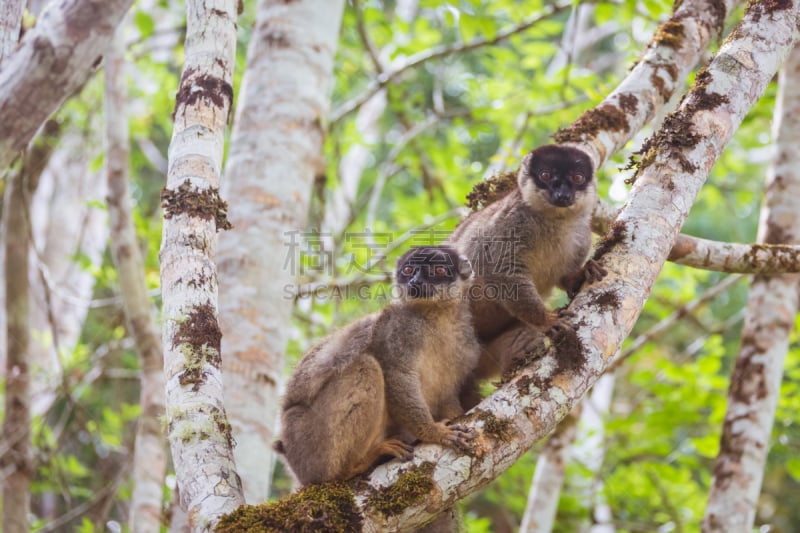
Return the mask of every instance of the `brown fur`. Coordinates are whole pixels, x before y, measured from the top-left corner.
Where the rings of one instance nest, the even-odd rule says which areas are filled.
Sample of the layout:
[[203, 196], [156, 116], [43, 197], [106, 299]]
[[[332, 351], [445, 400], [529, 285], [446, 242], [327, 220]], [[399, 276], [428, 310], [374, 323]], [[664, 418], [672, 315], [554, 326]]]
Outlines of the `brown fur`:
[[[461, 296], [460, 287], [467, 285], [470, 273], [459, 267], [470, 264], [449, 247], [460, 271], [450, 285], [457, 287], [453, 293], [413, 298], [401, 282], [402, 299], [392, 303], [382, 312], [365, 317], [338, 331], [310, 350], [299, 362], [287, 386], [282, 406], [281, 440], [277, 444], [301, 484], [347, 479], [369, 469], [382, 455], [410, 459], [414, 439], [454, 447], [467, 446], [473, 434], [458, 424], [448, 425], [446, 421], [463, 413], [457, 395], [477, 363], [480, 348], [472, 329], [468, 303]], [[399, 269], [412, 251], [398, 261]]]
[[[456, 229], [446, 242], [461, 249], [472, 260], [477, 277], [470, 293], [471, 311], [476, 332], [481, 343], [489, 347], [482, 356], [475, 376], [483, 378], [499, 374], [507, 367], [513, 354], [502, 348], [509, 343], [505, 340], [492, 348], [492, 340], [519, 323], [540, 332], [554, 326], [561, 327], [558, 315], [547, 310], [544, 303], [556, 285], [575, 293], [584, 281], [595, 281], [594, 270], [585, 276], [583, 267], [591, 245], [590, 216], [597, 200], [592, 165], [587, 155], [577, 149], [558, 146], [545, 146], [533, 151], [524, 158], [518, 174], [518, 189], [480, 211], [470, 214]], [[544, 166], [563, 173], [580, 172], [586, 179], [585, 187], [573, 186], [574, 202], [565, 208], [554, 205], [546, 189], [537, 184], [533, 176]], [[489, 292], [492, 288], [509, 291], [495, 297]], [[475, 398], [467, 390], [465, 395]]]

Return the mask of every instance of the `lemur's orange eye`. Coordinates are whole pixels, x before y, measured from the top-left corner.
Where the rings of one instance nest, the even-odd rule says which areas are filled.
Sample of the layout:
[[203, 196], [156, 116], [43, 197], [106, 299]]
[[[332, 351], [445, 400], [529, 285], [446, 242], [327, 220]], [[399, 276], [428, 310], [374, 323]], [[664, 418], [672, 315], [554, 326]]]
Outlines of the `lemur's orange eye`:
[[401, 270], [402, 275], [411, 276], [414, 272], [414, 268], [409, 265], [405, 265]]
[[436, 266], [434, 269], [434, 275], [438, 277], [446, 276], [447, 275], [447, 271], [446, 267], [442, 266]]
[[548, 171], [541, 171], [539, 175], [540, 179], [545, 182], [550, 181], [552, 177], [551, 173]]
[[574, 184], [579, 185], [585, 183], [586, 179], [584, 175], [580, 174], [575, 174], [571, 176], [571, 180]]

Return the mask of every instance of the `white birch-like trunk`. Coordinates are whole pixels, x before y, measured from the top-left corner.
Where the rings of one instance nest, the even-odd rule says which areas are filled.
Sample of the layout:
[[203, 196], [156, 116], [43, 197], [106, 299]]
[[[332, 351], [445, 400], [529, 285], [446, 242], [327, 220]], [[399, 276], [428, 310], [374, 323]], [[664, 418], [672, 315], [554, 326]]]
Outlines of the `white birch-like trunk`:
[[576, 437], [572, 452], [573, 459], [584, 466], [589, 476], [578, 482], [582, 485], [583, 496], [581, 499], [588, 505], [591, 516], [590, 525], [587, 529], [591, 533], [609, 533], [614, 531], [613, 526], [609, 523], [611, 519], [611, 511], [609, 506], [598, 496], [604, 487], [600, 474], [605, 455], [605, 420], [610, 408], [614, 390], [615, 374], [606, 372], [593, 386], [592, 392], [584, 399]]
[[109, 193], [108, 200], [111, 234], [111, 252], [118, 274], [125, 315], [139, 355], [141, 368], [140, 393], [141, 415], [137, 424], [132, 471], [134, 487], [130, 507], [129, 521], [131, 532], [158, 531], [161, 525], [163, 485], [166, 468], [166, 449], [159, 419], [164, 413], [164, 383], [160, 333], [154, 315], [155, 311], [147, 291], [144, 262], [137, 238], [132, 216], [131, 194], [129, 188], [129, 142], [127, 111], [127, 83], [125, 69], [124, 25], [121, 24], [105, 56], [105, 110], [107, 151], [106, 156], [106, 170]]
[[42, 123], [57, 109], [66, 97], [72, 94], [87, 78], [111, 40], [115, 29], [134, 0], [65, 0], [53, 4], [39, 19], [35, 27], [26, 34], [18, 49], [7, 57], [0, 72], [0, 121], [4, 125], [0, 131], [0, 169], [6, 169], [18, 152], [26, 146]]
[[[520, 530], [522, 532], [548, 532], [559, 529], [554, 527], [557, 508], [565, 477], [565, 466], [568, 460], [576, 461], [584, 465], [591, 476], [585, 483], [577, 482], [583, 491], [583, 501], [592, 506], [601, 485], [596, 478], [601, 468], [604, 455], [603, 441], [604, 437], [604, 416], [608, 411], [613, 391], [614, 378], [613, 374], [604, 374], [595, 384], [591, 392], [571, 415], [578, 418], [577, 422], [568, 418], [562, 421], [554, 434], [549, 437], [538, 458], [535, 472]], [[607, 514], [607, 509], [601, 509], [602, 503], [590, 511], [596, 516]]]
[[233, 97], [231, 82], [235, 58], [237, 5], [235, 0], [189, 0], [187, 4], [187, 29], [184, 67], [176, 99], [173, 136], [169, 147], [167, 184], [162, 194], [164, 221], [160, 254], [163, 307], [163, 340], [167, 429], [182, 505], [188, 514], [192, 531], [210, 531], [220, 516], [243, 503], [241, 483], [233, 461], [233, 441], [223, 402], [220, 343], [221, 334], [217, 320], [217, 277], [215, 261], [217, 231], [228, 227], [225, 204], [219, 198], [219, 183], [222, 166], [224, 135]]
[[[353, 524], [368, 532], [412, 529], [459, 499], [483, 487], [517, 460], [533, 443], [551, 431], [608, 366], [637, 319], [662, 266], [712, 166], [750, 108], [761, 95], [798, 38], [798, 3], [794, 1], [777, 5], [770, 2], [751, 2], [744, 17], [674, 114], [670, 116], [654, 142], [654, 156], [641, 166], [629, 199], [616, 220], [598, 259], [609, 275], [581, 291], [570, 304], [575, 335], [568, 335], [558, 347], [546, 342], [535, 358], [536, 366], [523, 369], [474, 409], [465, 423], [477, 431], [472, 455], [432, 445], [418, 446], [412, 460], [404, 463], [393, 461], [378, 467], [354, 491]], [[397, 486], [400, 478], [425, 489], [424, 494], [406, 498], [398, 508], [385, 509], [374, 496]], [[677, 140], [668, 133], [682, 131], [688, 136]]]
[[328, 112], [333, 61], [344, 4], [343, 0], [301, 0], [290, 2], [263, 0], [258, 3], [256, 24], [251, 41], [230, 146], [222, 195], [231, 202], [232, 230], [221, 235], [219, 249], [221, 325], [224, 336], [225, 398], [237, 444], [235, 453], [248, 501], [265, 501], [272, 476], [274, 427], [278, 410], [278, 388], [281, 377], [293, 303], [292, 285], [296, 275], [300, 236], [305, 228], [313, 177], [325, 171], [322, 158], [323, 122]]
[[[798, 308], [798, 274], [756, 277], [751, 285], [740, 349], [731, 378], [726, 412], [719, 451], [713, 470], [714, 475], [703, 524], [704, 532], [750, 532], [754, 524], [776, 408], [779, 398], [785, 357]], [[797, 209], [797, 199], [800, 195], [800, 156], [798, 152], [800, 133], [800, 51], [795, 49], [789, 56], [779, 76], [779, 87], [774, 117], [776, 154], [767, 176], [766, 201], [761, 213], [758, 242], [770, 244], [800, 241], [800, 215]]]
[[15, 49], [18, 41], [20, 30], [22, 17], [25, 5], [24, 0], [4, 0], [0, 5], [0, 64]]
[[570, 451], [576, 437], [578, 414], [574, 412], [562, 421], [555, 431], [547, 440], [540, 453], [536, 463], [534, 475], [525, 510], [519, 531], [523, 533], [548, 533], [553, 530], [558, 504], [565, 477], [565, 471], [566, 465], [570, 458]]

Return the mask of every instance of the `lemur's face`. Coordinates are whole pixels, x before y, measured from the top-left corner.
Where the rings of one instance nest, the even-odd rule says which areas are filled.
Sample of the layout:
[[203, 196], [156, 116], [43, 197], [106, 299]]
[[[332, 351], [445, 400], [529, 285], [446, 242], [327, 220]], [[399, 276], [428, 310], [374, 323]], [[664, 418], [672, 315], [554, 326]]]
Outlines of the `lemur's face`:
[[461, 285], [471, 277], [472, 273], [470, 262], [455, 249], [448, 246], [429, 246], [415, 248], [409, 251], [398, 260], [396, 271], [396, 279], [405, 300], [430, 299], [442, 299], [454, 296], [453, 291], [457, 292]]
[[575, 148], [553, 145], [546, 145], [532, 151], [524, 172], [520, 173], [519, 184], [520, 188], [527, 203], [532, 206], [541, 205], [542, 198], [551, 205], [560, 208], [568, 208], [576, 204], [581, 199], [590, 195], [586, 193], [594, 188], [592, 163], [587, 154]]

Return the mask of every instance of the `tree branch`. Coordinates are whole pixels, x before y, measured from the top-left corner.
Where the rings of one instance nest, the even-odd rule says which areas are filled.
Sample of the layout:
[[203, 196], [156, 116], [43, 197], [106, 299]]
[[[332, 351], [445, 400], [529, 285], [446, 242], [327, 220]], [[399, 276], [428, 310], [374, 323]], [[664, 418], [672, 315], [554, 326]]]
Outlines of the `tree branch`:
[[467, 43], [460, 43], [435, 47], [408, 57], [403, 63], [393, 66], [390, 70], [380, 73], [364, 92], [348, 101], [332, 112], [330, 122], [331, 126], [357, 109], [388, 84], [407, 71], [416, 68], [429, 61], [475, 50], [485, 46], [495, 45], [506, 40], [512, 36], [526, 31], [540, 22], [549, 19], [573, 5], [569, 2], [548, 6], [546, 13], [535, 16], [519, 24], [498, 32], [493, 38], [478, 37]]
[[[796, 244], [731, 243], [709, 240], [680, 233], [667, 259], [674, 263], [699, 269], [729, 273], [763, 275], [800, 272], [800, 245]], [[595, 209], [592, 221], [592, 229], [597, 235], [607, 235], [616, 216], [616, 209], [601, 199]]]
[[131, 500], [130, 525], [132, 531], [156, 531], [160, 528], [163, 485], [167, 465], [166, 448], [159, 419], [165, 411], [163, 365], [160, 334], [147, 288], [144, 263], [134, 227], [129, 183], [129, 145], [124, 47], [121, 25], [107, 52], [105, 67], [105, 113], [107, 152], [106, 163], [106, 176], [108, 184], [108, 204], [110, 223], [110, 246], [113, 260], [117, 270], [126, 319], [138, 352], [141, 366], [140, 393], [141, 416], [137, 423], [132, 465], [134, 488]]
[[18, 152], [26, 146], [42, 123], [57, 109], [64, 100], [82, 85], [101, 58], [100, 51], [105, 50], [110, 42], [115, 29], [134, 0], [70, 0], [53, 4], [41, 17], [34, 28], [26, 33], [20, 46], [4, 61], [0, 74], [0, 122], [4, 125], [0, 132], [0, 171], [6, 169]]
[[6, 0], [0, 4], [0, 64], [15, 48], [19, 38], [21, 24], [25, 3], [23, 0]]
[[598, 168], [627, 143], [668, 101], [706, 50], [711, 39], [721, 34], [726, 16], [732, 8], [739, 4], [740, 0], [687, 0], [679, 3], [671, 18], [660, 26], [651, 40], [643, 57], [617, 88], [596, 107], [587, 111], [568, 127], [558, 131], [553, 137], [556, 142], [571, 144], [587, 152]]

